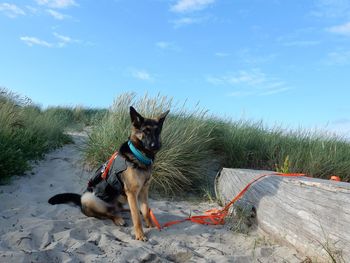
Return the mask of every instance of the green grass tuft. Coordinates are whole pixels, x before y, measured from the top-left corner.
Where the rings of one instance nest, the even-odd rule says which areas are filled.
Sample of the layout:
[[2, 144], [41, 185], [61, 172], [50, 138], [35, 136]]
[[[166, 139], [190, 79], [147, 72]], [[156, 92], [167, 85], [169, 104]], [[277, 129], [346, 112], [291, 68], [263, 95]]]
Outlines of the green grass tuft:
[[71, 107], [66, 107], [59, 106], [55, 107], [50, 107], [44, 111], [48, 114], [54, 118], [62, 121], [65, 127], [75, 130], [80, 130], [87, 126], [93, 125], [99, 120], [107, 113], [107, 109], [85, 108], [81, 106]]
[[37, 106], [28, 98], [17, 95], [3, 88], [0, 88], [0, 183], [4, 183], [13, 175], [20, 175], [30, 168], [29, 161], [42, 158], [44, 154], [50, 150], [58, 147], [65, 143], [71, 142], [70, 137], [63, 132], [70, 127], [76, 128], [91, 125], [105, 114], [107, 110], [99, 109], [87, 109], [80, 107], [70, 108], [72, 107], [54, 107], [44, 110]]
[[7, 181], [10, 176], [23, 174], [30, 166], [28, 161], [42, 158], [44, 153], [69, 141], [69, 137], [63, 133], [64, 124], [59, 118], [53, 118], [49, 112], [43, 112], [39, 107], [35, 105], [27, 98], [23, 98], [4, 89], [0, 89], [0, 177], [1, 182]]

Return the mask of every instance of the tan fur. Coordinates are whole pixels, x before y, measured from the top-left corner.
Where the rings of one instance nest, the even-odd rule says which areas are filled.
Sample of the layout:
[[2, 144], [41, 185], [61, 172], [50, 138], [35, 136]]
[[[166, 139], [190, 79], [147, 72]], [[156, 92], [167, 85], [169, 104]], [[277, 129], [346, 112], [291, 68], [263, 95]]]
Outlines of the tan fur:
[[125, 221], [121, 217], [119, 214], [120, 210], [117, 205], [112, 205], [105, 202], [94, 195], [95, 194], [90, 192], [86, 192], [82, 195], [81, 200], [82, 206], [82, 210], [84, 214], [91, 217], [95, 217], [101, 219], [111, 219], [116, 225], [121, 226], [125, 225]]
[[123, 172], [122, 176], [124, 184], [125, 193], [126, 193], [131, 213], [135, 234], [136, 239], [139, 240], [146, 241], [147, 239], [144, 234], [142, 227], [141, 219], [139, 209], [138, 201], [140, 202], [140, 206], [141, 212], [145, 221], [146, 227], [153, 227], [149, 212], [148, 197], [148, 191], [150, 183], [151, 173], [151, 169], [143, 170], [130, 167], [125, 171]]

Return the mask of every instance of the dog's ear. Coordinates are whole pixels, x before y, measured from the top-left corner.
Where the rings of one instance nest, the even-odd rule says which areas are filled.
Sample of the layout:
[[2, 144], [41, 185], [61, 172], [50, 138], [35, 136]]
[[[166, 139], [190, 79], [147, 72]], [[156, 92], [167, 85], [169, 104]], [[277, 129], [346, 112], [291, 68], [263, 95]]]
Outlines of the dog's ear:
[[170, 111], [171, 110], [167, 110], [167, 111], [163, 113], [157, 118], [159, 123], [162, 125], [166, 117]]
[[144, 119], [131, 105], [130, 108], [130, 114], [131, 120], [133, 124], [136, 128], [140, 128], [144, 121]]

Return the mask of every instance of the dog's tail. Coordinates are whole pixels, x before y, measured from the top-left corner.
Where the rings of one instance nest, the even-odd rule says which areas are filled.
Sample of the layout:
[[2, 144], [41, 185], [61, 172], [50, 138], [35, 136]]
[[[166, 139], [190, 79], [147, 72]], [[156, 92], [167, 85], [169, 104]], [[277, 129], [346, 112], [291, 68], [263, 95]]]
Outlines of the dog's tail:
[[50, 198], [48, 201], [51, 205], [67, 203], [69, 203], [71, 202], [81, 207], [81, 195], [73, 193], [61, 193], [63, 194], [58, 194]]

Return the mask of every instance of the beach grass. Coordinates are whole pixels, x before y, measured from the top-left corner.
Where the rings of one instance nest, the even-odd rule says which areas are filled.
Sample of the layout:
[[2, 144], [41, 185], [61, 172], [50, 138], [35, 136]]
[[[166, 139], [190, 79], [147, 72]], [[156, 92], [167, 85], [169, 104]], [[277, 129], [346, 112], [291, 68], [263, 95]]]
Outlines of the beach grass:
[[222, 124], [220, 133], [222, 138], [218, 137], [218, 142], [223, 144], [222, 152], [226, 158], [223, 164], [227, 167], [251, 168], [258, 169], [279, 170], [285, 172], [303, 173], [318, 178], [329, 179], [331, 175], [337, 175], [344, 181], [350, 181], [350, 145], [349, 141], [341, 137], [319, 131], [310, 131], [304, 130], [288, 131], [280, 127], [268, 128], [263, 126], [262, 122], [233, 121], [229, 121]]
[[96, 109], [80, 107], [51, 107], [44, 110], [28, 99], [1, 88], [0, 96], [0, 181], [16, 174], [20, 175], [30, 168], [30, 161], [42, 158], [45, 153], [70, 141], [69, 137], [64, 133], [68, 129], [80, 129], [91, 125], [91, 131], [84, 152], [86, 161], [94, 167], [106, 161], [129, 136], [131, 123], [129, 113], [129, 106], [132, 105], [146, 117], [154, 117], [169, 109], [172, 110], [165, 122], [162, 133], [163, 146], [157, 157], [154, 167], [153, 187], [168, 195], [176, 195], [190, 192], [211, 195], [211, 190], [213, 178], [221, 167], [259, 169], [304, 173], [310, 176], [327, 179], [332, 175], [337, 175], [344, 181], [350, 181], [350, 142], [344, 138], [322, 132], [303, 130], [287, 130], [280, 127], [267, 127], [261, 122], [224, 119], [210, 115], [207, 111], [197, 106], [191, 109], [184, 104], [174, 103], [172, 99], [162, 95], [138, 97], [133, 93], [126, 93], [117, 97], [109, 109]]
[[81, 123], [84, 125], [90, 125], [101, 115], [105, 114], [105, 110], [101, 110], [64, 107], [54, 107], [43, 110], [39, 106], [34, 104], [30, 99], [13, 93], [1, 87], [0, 92], [0, 182], [4, 183], [13, 175], [21, 175], [30, 168], [30, 161], [39, 159], [43, 157], [45, 153], [62, 145], [71, 141], [69, 136], [64, 133], [67, 127]]
[[191, 192], [195, 193], [202, 192], [208, 193], [208, 186], [220, 167], [280, 170], [291, 172], [305, 173], [310, 176], [327, 179], [332, 175], [337, 175], [344, 181], [350, 181], [350, 143], [343, 138], [321, 132], [301, 130], [288, 131], [280, 127], [271, 128], [264, 126], [263, 122], [256, 122], [241, 120], [226, 120], [209, 115], [207, 111], [198, 107], [188, 110], [185, 105], [174, 103], [172, 99], [165, 96], [139, 97], [132, 93], [126, 93], [117, 97], [107, 114], [100, 119], [92, 129], [85, 150], [85, 159], [94, 166], [107, 160], [114, 151], [118, 150], [119, 145], [129, 137], [130, 129], [129, 105], [133, 105], [140, 113], [147, 117], [154, 117], [168, 109], [172, 109], [165, 122], [162, 133], [163, 149], [158, 153], [154, 168], [153, 186], [167, 194], [177, 195]]
[[107, 109], [88, 108], [81, 106], [69, 107], [71, 106], [57, 106], [53, 107], [50, 107], [45, 110], [45, 113], [50, 115], [56, 119], [60, 120], [64, 123], [65, 127], [67, 127], [72, 130], [81, 130], [87, 126], [92, 126], [107, 113]]

